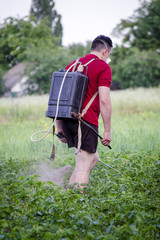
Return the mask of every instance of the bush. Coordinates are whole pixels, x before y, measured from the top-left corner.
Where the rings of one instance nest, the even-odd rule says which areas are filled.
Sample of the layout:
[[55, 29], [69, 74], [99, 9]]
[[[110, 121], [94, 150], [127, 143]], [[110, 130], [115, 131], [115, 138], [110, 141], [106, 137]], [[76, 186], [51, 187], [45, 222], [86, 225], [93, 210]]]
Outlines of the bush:
[[113, 89], [116, 84], [117, 84], [120, 89], [130, 88], [141, 87], [154, 87], [159, 86], [160, 80], [159, 82], [160, 76], [160, 56], [158, 52], [154, 51], [141, 51], [135, 48], [128, 49], [124, 49], [122, 48], [120, 49], [115, 49], [115, 54], [113, 50], [112, 73], [113, 71], [112, 85]]

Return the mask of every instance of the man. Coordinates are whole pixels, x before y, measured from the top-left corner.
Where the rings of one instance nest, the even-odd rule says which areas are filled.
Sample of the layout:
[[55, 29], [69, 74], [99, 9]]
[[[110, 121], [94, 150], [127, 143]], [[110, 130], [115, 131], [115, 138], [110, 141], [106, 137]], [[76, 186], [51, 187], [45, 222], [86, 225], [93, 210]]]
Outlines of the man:
[[[111, 141], [111, 111], [112, 111], [110, 95], [110, 88], [112, 75], [110, 66], [105, 62], [109, 57], [111, 53], [112, 44], [112, 40], [110, 38], [103, 35], [100, 35], [93, 40], [91, 47], [91, 53], [79, 59], [82, 64], [83, 65], [93, 59], [95, 59], [87, 65], [88, 69], [87, 75], [89, 80], [82, 107], [82, 111], [83, 110], [94, 94], [98, 91], [98, 94], [86, 113], [83, 117], [83, 120], [98, 132], [98, 123], [99, 113], [102, 116], [104, 129], [103, 138], [100, 142], [105, 146], [109, 145]], [[74, 170], [69, 181], [69, 184], [73, 184], [76, 183], [85, 185], [89, 183], [89, 175], [91, 171], [95, 166], [98, 160], [97, 146], [98, 142], [98, 138], [92, 129], [91, 129], [82, 122], [81, 127], [82, 134], [80, 151], [78, 148], [78, 121], [70, 119], [65, 119], [61, 121], [57, 119], [57, 127], [58, 133], [63, 132], [65, 137], [60, 140], [63, 142], [67, 142], [68, 147], [75, 147], [76, 155], [76, 165]], [[65, 68], [68, 69], [73, 63], [72, 63]]]

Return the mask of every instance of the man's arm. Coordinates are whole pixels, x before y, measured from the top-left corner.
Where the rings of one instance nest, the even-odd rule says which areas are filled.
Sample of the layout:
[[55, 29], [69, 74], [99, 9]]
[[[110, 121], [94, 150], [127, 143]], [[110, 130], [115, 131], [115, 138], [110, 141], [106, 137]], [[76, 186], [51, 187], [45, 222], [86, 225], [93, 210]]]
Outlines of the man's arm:
[[110, 144], [111, 140], [111, 120], [112, 108], [110, 96], [110, 89], [108, 87], [102, 86], [100, 87], [99, 88], [99, 92], [100, 110], [103, 121], [104, 129], [103, 139], [101, 140], [102, 144], [106, 146]]

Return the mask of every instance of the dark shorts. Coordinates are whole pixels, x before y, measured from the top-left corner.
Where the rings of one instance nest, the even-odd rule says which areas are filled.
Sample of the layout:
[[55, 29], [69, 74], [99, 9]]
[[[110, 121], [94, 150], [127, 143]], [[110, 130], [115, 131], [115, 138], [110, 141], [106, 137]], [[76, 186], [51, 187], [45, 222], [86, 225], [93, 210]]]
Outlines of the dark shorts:
[[[98, 141], [98, 137], [91, 128], [90, 128], [83, 123], [81, 122], [82, 139], [81, 142], [81, 149], [88, 152], [93, 153], [95, 153], [97, 149]], [[78, 122], [77, 120], [67, 119], [63, 119], [62, 122], [62, 127], [65, 135], [66, 141], [67, 139], [68, 148], [74, 147], [77, 148], [78, 140]], [[98, 132], [98, 127], [92, 124], [85, 121], [85, 122], [93, 128], [94, 128], [95, 131]]]

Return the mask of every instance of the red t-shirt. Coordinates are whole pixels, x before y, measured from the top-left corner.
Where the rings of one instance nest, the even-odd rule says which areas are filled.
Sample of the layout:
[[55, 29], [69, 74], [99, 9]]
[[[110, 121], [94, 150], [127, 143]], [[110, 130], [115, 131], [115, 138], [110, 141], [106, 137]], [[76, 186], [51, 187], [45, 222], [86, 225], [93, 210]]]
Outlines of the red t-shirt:
[[[82, 106], [82, 110], [84, 109], [87, 104], [94, 94], [98, 91], [98, 87], [103, 86], [110, 88], [112, 75], [111, 69], [109, 65], [104, 61], [99, 59], [96, 55], [90, 54], [88, 54], [84, 57], [79, 59], [79, 61], [83, 64], [85, 64], [92, 59], [97, 59], [86, 65], [88, 66], [88, 70], [87, 74], [88, 78], [88, 84], [84, 99]], [[99, 95], [97, 95], [97, 96], [87, 111], [87, 112], [83, 117], [83, 119], [94, 125], [98, 126], [98, 120], [100, 112], [99, 101]], [[76, 61], [74, 61], [65, 68], [67, 69]], [[86, 70], [86, 68], [85, 67], [84, 70], [84, 74]]]

